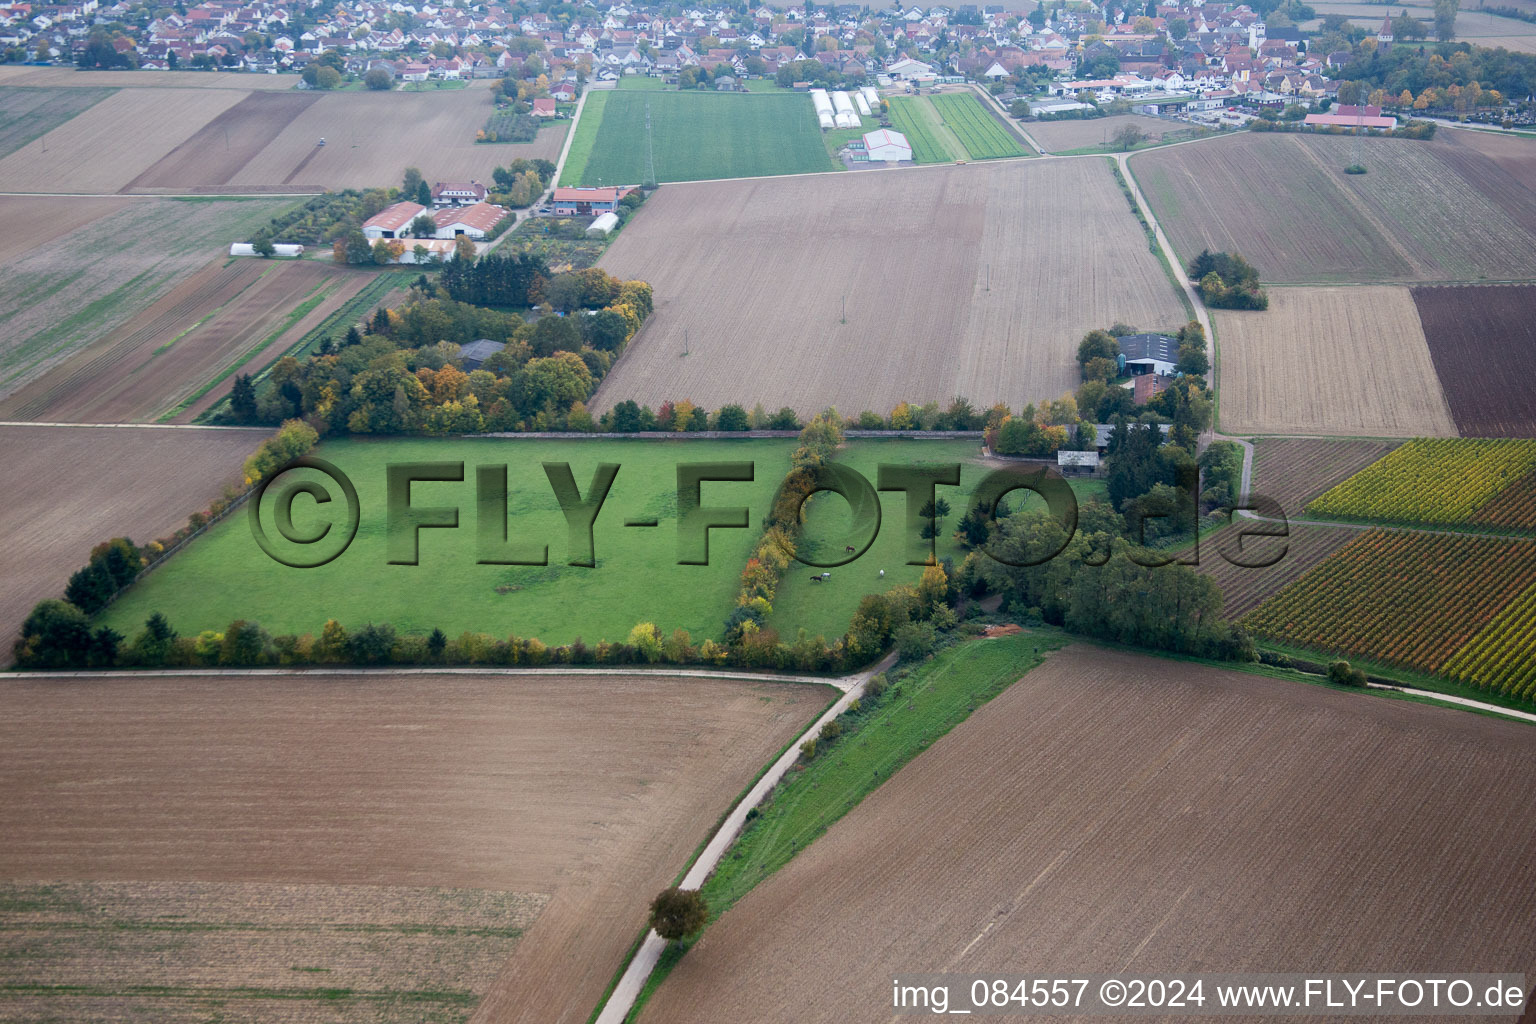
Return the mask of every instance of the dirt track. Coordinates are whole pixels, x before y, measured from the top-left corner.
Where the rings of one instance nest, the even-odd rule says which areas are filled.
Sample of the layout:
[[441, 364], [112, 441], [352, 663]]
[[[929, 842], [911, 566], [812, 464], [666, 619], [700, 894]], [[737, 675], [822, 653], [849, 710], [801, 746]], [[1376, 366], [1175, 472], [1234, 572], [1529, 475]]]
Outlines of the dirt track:
[[1019, 410], [1028, 402], [1059, 397], [1079, 384], [1075, 349], [1085, 331], [1120, 321], [1149, 329], [1180, 327], [1186, 315], [1102, 160], [1029, 162], [666, 186], [648, 203], [604, 256], [600, 265], [620, 277], [641, 277], [653, 285], [657, 312], [606, 379], [593, 404], [600, 411], [625, 398], [652, 405], [685, 398], [711, 409], [733, 402], [791, 407], [806, 415], [832, 405], [845, 414], [963, 396], [982, 408], [1000, 400]]
[[663, 678], [373, 677], [2, 681], [7, 714], [0, 726], [0, 879], [453, 886], [553, 895], [491, 988], [479, 1020], [578, 1023], [586, 1019], [633, 939], [646, 902], [668, 883], [744, 785], [830, 698], [821, 687]]
[[11, 645], [24, 618], [38, 600], [60, 596], [71, 573], [85, 564], [92, 546], [114, 536], [128, 535], [139, 544], [164, 536], [185, 524], [187, 516], [217, 499], [225, 483], [237, 481], [241, 463], [271, 431], [259, 429], [225, 430], [0, 426], [0, 524], [0, 537], [5, 538], [0, 573], [6, 584], [0, 599], [0, 660], [9, 665]]
[[1176, 971], [1536, 970], [1529, 928], [1536, 906], [1531, 727], [1148, 657], [1074, 647], [1058, 654], [932, 746], [706, 932], [646, 1008], [643, 1024], [864, 1022], [890, 1020], [891, 976], [901, 972], [946, 971], [1065, 976], [1088, 972], [1146, 975]]

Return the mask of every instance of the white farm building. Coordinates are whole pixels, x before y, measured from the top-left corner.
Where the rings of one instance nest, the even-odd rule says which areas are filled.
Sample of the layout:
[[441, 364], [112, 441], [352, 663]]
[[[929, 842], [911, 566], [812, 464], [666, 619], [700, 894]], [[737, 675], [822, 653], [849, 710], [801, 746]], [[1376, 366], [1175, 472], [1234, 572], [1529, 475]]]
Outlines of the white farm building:
[[830, 129], [835, 126], [834, 106], [826, 89], [810, 89], [810, 96], [821, 128]]
[[864, 134], [863, 141], [869, 162], [884, 162], [891, 163], [912, 161], [913, 157], [911, 145], [903, 134], [887, 129], [881, 129]]

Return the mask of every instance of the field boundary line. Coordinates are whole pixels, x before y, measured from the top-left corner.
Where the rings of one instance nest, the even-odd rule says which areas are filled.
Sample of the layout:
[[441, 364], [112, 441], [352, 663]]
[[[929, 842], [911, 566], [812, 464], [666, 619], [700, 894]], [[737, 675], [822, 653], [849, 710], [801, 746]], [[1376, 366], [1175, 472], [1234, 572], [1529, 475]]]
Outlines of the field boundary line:
[[91, 199], [95, 198], [201, 200], [312, 198], [325, 194], [320, 192], [242, 193], [177, 193], [155, 194], [112, 192], [77, 193], [29, 192], [8, 192], [0, 192], [0, 197], [15, 198], [74, 198]]
[[348, 666], [324, 667], [278, 666], [266, 668], [191, 668], [82, 671], [29, 671], [0, 673], [0, 681], [27, 679], [120, 679], [224, 677], [284, 677], [474, 675], [498, 676], [611, 676], [615, 675], [696, 678], [831, 686], [848, 696], [872, 674], [873, 670], [848, 676], [835, 677], [687, 668], [666, 669], [640, 666], [607, 665], [586, 667], [556, 666], [392, 666], [382, 667]]
[[191, 424], [145, 423], [84, 423], [41, 421], [0, 421], [0, 427], [78, 428], [95, 429], [167, 429], [230, 430], [254, 432], [270, 435], [272, 428], [267, 427]]
[[[787, 748], [732, 809], [679, 884], [679, 888], [699, 890], [745, 827], [748, 812], [762, 802], [800, 757], [800, 742], [815, 738], [824, 724], [832, 721], [860, 696], [869, 679], [895, 664], [897, 655], [893, 651], [865, 671], [846, 678], [850, 683], [842, 697], [817, 717], [799, 738]], [[623, 1024], [668, 944], [653, 930], [647, 930], [645, 937], [596, 1019], [595, 1024]]]
[[1454, 695], [1425, 690], [1407, 686], [1367, 682], [1367, 689], [1401, 692], [1419, 698], [1452, 704], [1509, 717], [1536, 724], [1536, 714], [1474, 700]]

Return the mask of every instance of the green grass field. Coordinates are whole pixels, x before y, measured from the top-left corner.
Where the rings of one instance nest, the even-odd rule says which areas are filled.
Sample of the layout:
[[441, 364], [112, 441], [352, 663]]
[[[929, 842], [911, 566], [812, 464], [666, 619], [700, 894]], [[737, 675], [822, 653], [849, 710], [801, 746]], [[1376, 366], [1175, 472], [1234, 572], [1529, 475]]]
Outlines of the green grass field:
[[[223, 628], [237, 617], [255, 621], [273, 633], [318, 633], [328, 617], [348, 625], [387, 621], [404, 633], [472, 631], [537, 637], [548, 643], [623, 639], [635, 623], [650, 619], [667, 630], [686, 628], [698, 639], [721, 636], [749, 550], [760, 536], [760, 519], [789, 466], [791, 439], [687, 442], [470, 439], [344, 440], [325, 442], [313, 453], [344, 471], [357, 488], [361, 513], [357, 536], [345, 553], [318, 569], [290, 568], [270, 559], [254, 541], [245, 507], [232, 514], [125, 593], [103, 615], [103, 621], [124, 634], [135, 635], [151, 612], [162, 611], [182, 635]], [[754, 461], [755, 482], [703, 484], [703, 504], [751, 508], [749, 529], [711, 530], [708, 566], [677, 565], [676, 468], [677, 462]], [[419, 565], [389, 565], [386, 525], [386, 472], [390, 463], [464, 461], [464, 483], [420, 482], [412, 487], [412, 506], [458, 506], [459, 527], [419, 532]], [[476, 469], [481, 464], [507, 466], [511, 541], [548, 545], [548, 566], [477, 565]], [[581, 494], [586, 495], [598, 462], [621, 465], [595, 526], [595, 568], [569, 566], [566, 524], [541, 463], [568, 461]], [[336, 519], [339, 537], [343, 515], [328, 516], [308, 497], [294, 501], [293, 525], [304, 532]], [[272, 506], [287, 481], [312, 475], [305, 469], [280, 478], [263, 505], [265, 528], [275, 536]], [[656, 519], [656, 528], [625, 527], [628, 519]], [[304, 549], [283, 543], [282, 550], [304, 554]]]
[[794, 93], [747, 94], [694, 91], [674, 92], [626, 89], [590, 94], [561, 180], [565, 185], [638, 184], [646, 179], [646, 108], [650, 108], [655, 177], [659, 182], [792, 174], [833, 170], [808, 96]]
[[933, 106], [966, 149], [971, 159], [984, 159], [1024, 155], [1024, 149], [993, 116], [986, 111], [972, 93], [951, 93], [932, 97]]
[[945, 163], [964, 158], [964, 152], [952, 134], [942, 124], [937, 112], [927, 97], [894, 96], [889, 98], [890, 118], [893, 128], [906, 136], [913, 149], [913, 161], [918, 164]]
[[[902, 583], [917, 584], [924, 568], [906, 564], [905, 497], [897, 491], [881, 494], [882, 522], [876, 541], [857, 561], [831, 570], [831, 580], [813, 584], [809, 577], [818, 570], [797, 564], [791, 567], [779, 587], [768, 626], [778, 631], [784, 641], [794, 641], [802, 627], [812, 636], [835, 637], [844, 633], [861, 598]], [[860, 440], [850, 443], [838, 454], [838, 463], [856, 469], [873, 483], [877, 480], [880, 462], [907, 465], [961, 464], [961, 486], [937, 488], [952, 509], [943, 521], [936, 549], [939, 558], [951, 557], [958, 566], [967, 552], [951, 539], [970, 503], [969, 496], [979, 480], [992, 468], [980, 462], [980, 441], [953, 440]], [[801, 555], [823, 561], [835, 560], [851, 540], [852, 515], [847, 502], [831, 493], [813, 498], [807, 508]], [[1103, 481], [1088, 479], [1071, 481], [1079, 502], [1105, 497]], [[1012, 501], [1021, 503], [1022, 491]]]

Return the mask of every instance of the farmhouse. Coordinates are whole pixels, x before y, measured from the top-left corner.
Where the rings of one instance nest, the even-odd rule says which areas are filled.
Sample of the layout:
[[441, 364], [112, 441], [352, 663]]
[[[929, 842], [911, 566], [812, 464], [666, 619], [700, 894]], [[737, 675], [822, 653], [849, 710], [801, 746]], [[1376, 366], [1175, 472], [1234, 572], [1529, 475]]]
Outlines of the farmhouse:
[[1311, 126], [1340, 127], [1360, 130], [1377, 129], [1395, 129], [1397, 125], [1397, 118], [1393, 116], [1372, 115], [1361, 113], [1357, 114], [1333, 113], [1317, 113], [1305, 115], [1304, 124]]
[[488, 193], [486, 187], [475, 181], [468, 182], [436, 182], [430, 191], [434, 208], [456, 206], [470, 206], [484, 202]]
[[1136, 405], [1145, 405], [1171, 385], [1175, 378], [1161, 373], [1143, 373], [1132, 378], [1133, 399]]
[[866, 134], [862, 137], [868, 160], [891, 163], [909, 161], [913, 159], [912, 147], [903, 134], [887, 129], [881, 129]]
[[904, 58], [888, 66], [884, 71], [891, 79], [917, 81], [933, 81], [937, 76], [934, 67], [926, 63], [908, 58]]
[[542, 118], [549, 118], [557, 116], [556, 101], [552, 98], [534, 98], [532, 102], [532, 116]]
[[1178, 358], [1176, 339], [1167, 335], [1148, 333], [1138, 333], [1123, 336], [1118, 339], [1121, 359], [1124, 371], [1133, 376], [1148, 374], [1172, 375]]
[[553, 200], [554, 212], [560, 215], [594, 215], [615, 211], [623, 198], [635, 191], [634, 187], [559, 187], [554, 190]]
[[506, 208], [487, 203], [479, 203], [465, 208], [452, 208], [436, 215], [437, 227], [435, 237], [439, 239], [452, 239], [459, 235], [467, 235], [474, 239], [484, 239], [508, 216]]
[[371, 240], [400, 238], [404, 236], [405, 229], [413, 222], [416, 217], [426, 212], [426, 208], [414, 202], [405, 201], [392, 205], [364, 222], [362, 229], [365, 236]]

